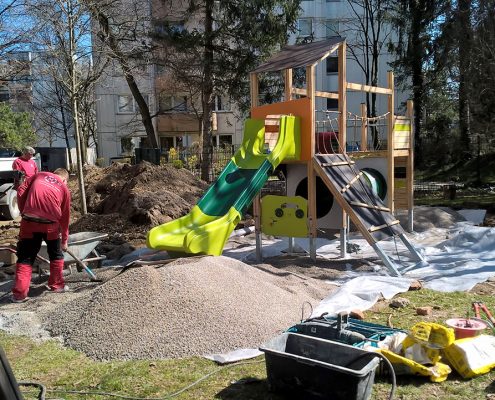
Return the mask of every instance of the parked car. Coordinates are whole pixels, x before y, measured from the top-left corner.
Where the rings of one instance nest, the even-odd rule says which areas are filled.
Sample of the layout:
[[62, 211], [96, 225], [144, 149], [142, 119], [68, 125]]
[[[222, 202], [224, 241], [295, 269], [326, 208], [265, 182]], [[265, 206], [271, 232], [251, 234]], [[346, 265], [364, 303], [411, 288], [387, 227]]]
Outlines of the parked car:
[[[22, 153], [13, 149], [0, 148], [0, 214], [7, 219], [16, 219], [20, 214], [17, 203], [17, 192], [13, 187], [16, 180], [20, 178], [18, 171], [12, 171], [12, 164], [17, 157]], [[39, 169], [40, 163], [39, 155], [35, 155], [34, 159]]]

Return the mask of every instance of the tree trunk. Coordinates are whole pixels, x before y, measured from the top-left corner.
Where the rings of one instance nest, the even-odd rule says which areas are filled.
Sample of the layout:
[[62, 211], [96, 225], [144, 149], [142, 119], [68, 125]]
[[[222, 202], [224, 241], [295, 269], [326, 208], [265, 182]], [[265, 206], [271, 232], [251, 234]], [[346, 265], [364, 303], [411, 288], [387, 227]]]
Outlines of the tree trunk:
[[213, 16], [214, 0], [206, 0], [205, 5], [205, 42], [204, 55], [203, 78], [204, 82], [202, 96], [202, 106], [203, 110], [202, 121], [202, 148], [203, 156], [201, 166], [201, 179], [209, 182], [212, 168], [212, 158], [213, 154], [212, 137], [211, 108], [213, 93], [213, 63], [214, 59], [213, 48]]
[[125, 79], [138, 106], [141, 115], [142, 121], [144, 127], [151, 146], [155, 149], [159, 148], [158, 142], [154, 127], [152, 122], [152, 118], [150, 113], [149, 108], [144, 98], [139, 89], [134, 77], [130, 71], [130, 69], [127, 64], [124, 60], [119, 58], [119, 61], [124, 72]]
[[72, 4], [69, 0], [68, 7], [68, 18], [69, 24], [68, 28], [69, 34], [69, 47], [70, 45], [69, 54], [71, 59], [69, 72], [71, 81], [70, 93], [74, 125], [77, 159], [77, 170], [81, 207], [81, 214], [83, 215], [87, 214], [87, 207], [86, 202], [83, 169], [81, 153], [80, 138], [80, 131], [79, 122], [77, 93], [78, 93], [76, 70], [75, 59], [76, 61], [75, 47], [75, 38], [74, 25], [72, 19]]
[[458, 39], [459, 59], [459, 98], [458, 109], [460, 136], [460, 157], [463, 161], [470, 159], [472, 154], [470, 141], [471, 131], [469, 116], [469, 85], [470, 63], [472, 43], [471, 10], [472, 0], [458, 0], [458, 18], [459, 28], [457, 31], [459, 35]]
[[422, 130], [423, 124], [424, 92], [424, 86], [423, 63], [425, 50], [421, 40], [422, 22], [422, 6], [415, 0], [409, 0], [409, 11], [411, 19], [411, 36], [408, 45], [408, 54], [411, 65], [414, 109], [414, 120], [415, 144], [414, 149], [415, 163], [418, 167], [422, 166]]
[[89, 5], [92, 16], [97, 20], [100, 27], [107, 40], [108, 47], [110, 48], [114, 55], [114, 57], [120, 65], [123, 71], [127, 83], [135, 101], [137, 103], [145, 130], [146, 134], [151, 146], [155, 149], [159, 148], [157, 137], [155, 133], [149, 108], [136, 82], [126, 57], [121, 50], [110, 29], [108, 17], [101, 12], [98, 8], [91, 4]]
[[62, 120], [62, 126], [64, 134], [64, 139], [68, 150], [69, 168], [71, 168], [73, 163], [72, 156], [70, 149], [69, 129], [68, 129], [65, 112], [63, 95], [60, 89], [59, 85], [57, 81], [55, 81], [55, 90]]

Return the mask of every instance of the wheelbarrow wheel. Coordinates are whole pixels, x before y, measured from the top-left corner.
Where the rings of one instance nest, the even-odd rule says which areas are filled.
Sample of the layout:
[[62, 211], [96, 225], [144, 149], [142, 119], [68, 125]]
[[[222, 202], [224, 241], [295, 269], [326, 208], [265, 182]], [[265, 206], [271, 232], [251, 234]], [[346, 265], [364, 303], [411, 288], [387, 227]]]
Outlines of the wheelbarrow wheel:
[[83, 270], [82, 266], [81, 266], [77, 263], [75, 263], [76, 268], [78, 272], [83, 272]]
[[7, 193], [6, 196], [6, 200], [7, 204], [1, 205], [0, 211], [3, 216], [8, 219], [15, 219], [20, 216], [20, 211], [18, 207], [17, 200], [17, 193], [14, 189], [10, 189]]

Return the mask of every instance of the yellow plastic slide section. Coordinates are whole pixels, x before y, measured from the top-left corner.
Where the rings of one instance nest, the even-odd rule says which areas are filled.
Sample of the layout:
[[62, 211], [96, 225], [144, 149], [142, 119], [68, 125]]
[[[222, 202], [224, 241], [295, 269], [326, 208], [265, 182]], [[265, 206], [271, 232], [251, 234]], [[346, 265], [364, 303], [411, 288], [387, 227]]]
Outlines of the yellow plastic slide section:
[[[158, 249], [181, 253], [219, 255], [222, 253], [225, 242], [242, 217], [240, 211], [233, 207], [223, 216], [206, 215], [197, 204], [190, 213], [176, 220], [157, 226], [149, 231], [147, 237], [147, 247], [154, 249]], [[241, 148], [237, 151], [232, 160], [239, 169], [248, 169], [257, 170], [266, 164], [266, 159], [271, 163], [274, 169], [285, 157], [298, 157], [300, 150], [299, 119], [292, 116], [281, 118], [279, 135], [278, 140], [272, 152], [267, 154], [263, 153], [264, 137], [264, 121], [250, 119], [246, 121], [244, 139]], [[254, 194], [245, 192], [239, 193], [239, 199], [245, 199], [247, 203], [251, 201]], [[217, 201], [222, 199], [211, 199]]]
[[268, 155], [268, 159], [275, 169], [283, 160], [288, 159], [296, 160], [300, 159], [301, 148], [300, 125], [300, 119], [294, 116], [282, 116], [280, 122], [279, 135], [275, 147]]
[[147, 246], [151, 248], [184, 253], [219, 255], [222, 253], [225, 242], [228, 237], [240, 220], [242, 215], [231, 206], [227, 214], [221, 217], [215, 216], [210, 216], [203, 213], [199, 207], [195, 205], [189, 214], [170, 222], [156, 227], [148, 232], [147, 241]]
[[301, 149], [300, 124], [300, 119], [294, 116], [282, 116], [280, 120], [279, 135], [275, 146], [270, 153], [265, 153], [264, 146], [264, 120], [248, 119], [245, 122], [245, 131], [242, 145], [232, 159], [239, 168], [252, 169], [258, 169], [264, 161], [268, 160], [275, 169], [284, 159], [299, 160]]

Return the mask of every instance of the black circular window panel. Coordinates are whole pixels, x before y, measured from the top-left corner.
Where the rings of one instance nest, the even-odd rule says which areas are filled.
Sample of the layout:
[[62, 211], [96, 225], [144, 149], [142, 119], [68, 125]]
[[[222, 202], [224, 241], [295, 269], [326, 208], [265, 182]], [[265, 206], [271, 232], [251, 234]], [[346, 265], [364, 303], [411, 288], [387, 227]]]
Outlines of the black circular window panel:
[[[316, 177], [316, 196], [317, 218], [321, 218], [325, 216], [332, 208], [334, 199], [333, 196], [320, 177]], [[308, 199], [308, 181], [307, 177], [300, 181], [296, 189], [295, 195]]]

